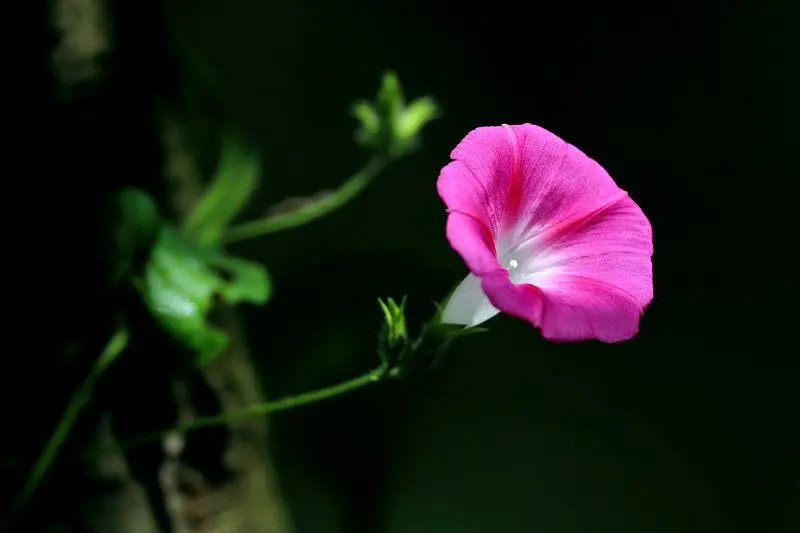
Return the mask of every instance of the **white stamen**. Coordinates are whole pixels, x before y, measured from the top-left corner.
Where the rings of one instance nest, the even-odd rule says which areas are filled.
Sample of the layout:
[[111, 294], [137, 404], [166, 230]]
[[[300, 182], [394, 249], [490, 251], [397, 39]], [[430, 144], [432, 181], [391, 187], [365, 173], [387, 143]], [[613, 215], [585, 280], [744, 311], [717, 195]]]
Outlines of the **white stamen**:
[[511, 259], [509, 262], [509, 268], [512, 269], [516, 269], [519, 265], [518, 261], [515, 259]]

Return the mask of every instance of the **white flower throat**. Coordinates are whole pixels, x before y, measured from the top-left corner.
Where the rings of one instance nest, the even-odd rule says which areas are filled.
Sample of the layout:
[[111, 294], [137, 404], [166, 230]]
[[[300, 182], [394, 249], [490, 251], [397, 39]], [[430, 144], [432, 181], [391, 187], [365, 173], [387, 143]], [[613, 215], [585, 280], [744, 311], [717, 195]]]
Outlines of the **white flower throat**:
[[524, 274], [520, 268], [520, 262], [515, 258], [512, 257], [505, 260], [501, 261], [501, 265], [509, 272], [509, 277], [513, 284], [519, 283]]

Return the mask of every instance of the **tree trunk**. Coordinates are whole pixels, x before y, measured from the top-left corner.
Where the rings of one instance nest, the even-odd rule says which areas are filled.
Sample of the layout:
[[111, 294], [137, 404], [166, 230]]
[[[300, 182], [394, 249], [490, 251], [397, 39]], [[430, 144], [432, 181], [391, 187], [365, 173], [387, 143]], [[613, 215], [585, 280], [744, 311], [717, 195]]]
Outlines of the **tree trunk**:
[[[50, 391], [40, 407], [31, 406], [7, 418], [9, 428], [30, 422], [36, 429], [22, 433], [18, 441], [0, 447], [4, 502], [20, 486], [48, 434], [52, 432], [68, 398], [98, 354], [108, 334], [107, 302], [92, 254], [108, 255], [108, 241], [96, 236], [97, 226], [108, 223], [103, 209], [91, 203], [105, 201], [119, 186], [135, 185], [151, 192], [178, 220], [186, 215], [202, 193], [210, 160], [197, 154], [214, 153], [220, 126], [184, 96], [206, 93], [172, 48], [160, 0], [51, 0], [49, 21], [56, 37], [50, 45], [51, 85], [46, 93], [57, 111], [45, 126], [51, 134], [43, 144], [67, 183], [56, 189], [66, 195], [52, 202], [61, 209], [53, 213], [53, 238], [57, 241], [68, 232], [76, 240], [74, 266], [63, 266], [62, 289], [47, 296], [69, 302], [57, 309], [65, 318], [51, 330], [53, 350], [76, 337], [74, 354], [60, 362], [54, 353], [41, 356], [47, 366], [32, 364], [19, 372]], [[191, 374], [167, 364], [169, 344], [155, 334], [134, 340], [130, 349], [135, 357], [126, 357], [101, 378], [102, 384], [35, 498], [14, 524], [14, 530], [68, 533], [288, 533], [288, 519], [267, 454], [267, 421], [257, 418], [239, 421], [228, 427], [210, 428], [125, 450], [118, 443], [140, 433], [164, 428], [194, 417], [235, 410], [264, 400], [234, 307], [219, 304], [215, 320], [231, 337], [231, 345], [211, 363]], [[96, 306], [82, 315], [75, 310], [79, 304]]]

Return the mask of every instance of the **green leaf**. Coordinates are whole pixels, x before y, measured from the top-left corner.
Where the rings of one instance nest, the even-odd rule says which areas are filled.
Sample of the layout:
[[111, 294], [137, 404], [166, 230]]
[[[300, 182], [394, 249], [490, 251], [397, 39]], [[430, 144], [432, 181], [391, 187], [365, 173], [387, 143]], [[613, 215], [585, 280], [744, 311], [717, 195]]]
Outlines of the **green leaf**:
[[145, 262], [162, 223], [156, 204], [146, 192], [136, 188], [123, 188], [115, 199], [112, 216], [116, 218], [110, 233], [114, 243], [114, 248], [111, 254], [111, 284], [115, 285], [141, 269]]
[[265, 304], [271, 296], [272, 290], [271, 280], [265, 268], [257, 263], [224, 255], [219, 252], [215, 252], [205, 258], [208, 264], [224, 271], [228, 275], [229, 281], [222, 282], [218, 289], [221, 296], [231, 303], [240, 303], [245, 302], [260, 305]]
[[260, 171], [260, 166], [257, 156], [245, 147], [237, 137], [229, 135], [223, 139], [220, 159], [217, 170], [208, 189], [186, 221], [184, 227], [185, 234], [195, 243], [205, 246], [219, 243], [224, 232], [252, 195], [257, 185]]
[[489, 332], [488, 328], [476, 326], [467, 326], [451, 324], [436, 323], [431, 325], [431, 331], [442, 337], [446, 337], [448, 341], [451, 341], [475, 334]]
[[395, 122], [403, 111], [405, 107], [405, 99], [400, 82], [396, 74], [392, 71], [388, 71], [384, 73], [381, 85], [376, 100], [378, 111], [381, 115], [391, 123]]
[[440, 107], [432, 97], [415, 98], [408, 106], [399, 80], [395, 72], [387, 71], [384, 76], [374, 103], [359, 101], [352, 106], [351, 112], [360, 124], [354, 136], [359, 145], [383, 152], [393, 158], [408, 154], [417, 148], [421, 131], [430, 122], [441, 117]]
[[126, 236], [132, 241], [139, 245], [150, 245], [155, 238], [161, 221], [157, 205], [147, 193], [137, 188], [123, 188], [119, 194], [119, 204], [122, 227], [122, 231], [126, 232]]
[[226, 255], [215, 247], [200, 247], [191, 242], [174, 228], [162, 227], [145, 270], [144, 276], [138, 285], [151, 312], [165, 329], [195, 353], [197, 362], [202, 364], [217, 355], [227, 344], [227, 337], [208, 322], [208, 315], [214, 303], [214, 296], [218, 294], [230, 303], [245, 302], [264, 305], [271, 295], [271, 283], [266, 269], [259, 264]]
[[173, 228], [164, 227], [160, 232], [149, 261], [140, 287], [147, 305], [154, 316], [164, 328], [197, 354], [196, 361], [202, 364], [215, 356], [226, 346], [227, 340], [226, 336], [207, 322], [207, 315], [212, 306], [214, 293], [220, 288], [222, 281], [205, 263], [194, 248]]
[[399, 341], [407, 339], [408, 335], [405, 314], [406, 297], [404, 296], [399, 304], [392, 298], [388, 298], [384, 300], [379, 298], [378, 301], [384, 316], [388, 347], [393, 348]]
[[359, 122], [360, 128], [356, 130], [355, 137], [356, 141], [359, 145], [371, 148], [375, 148], [381, 131], [381, 120], [375, 108], [370, 102], [360, 101], [353, 104], [351, 111], [352, 116]]
[[429, 97], [422, 97], [411, 102], [411, 103], [397, 119], [395, 125], [395, 133], [398, 143], [405, 144], [412, 144], [414, 139], [419, 133], [425, 125], [436, 119], [441, 117], [441, 112], [439, 106], [433, 98]]

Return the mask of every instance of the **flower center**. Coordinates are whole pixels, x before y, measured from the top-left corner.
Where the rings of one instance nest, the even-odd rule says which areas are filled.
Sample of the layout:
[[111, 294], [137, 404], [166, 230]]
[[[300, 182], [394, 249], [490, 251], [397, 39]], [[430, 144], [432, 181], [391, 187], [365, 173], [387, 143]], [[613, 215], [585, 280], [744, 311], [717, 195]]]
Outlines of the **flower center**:
[[509, 272], [509, 278], [513, 284], [519, 283], [524, 276], [524, 273], [519, 260], [513, 257], [506, 256], [499, 259], [500, 264]]

